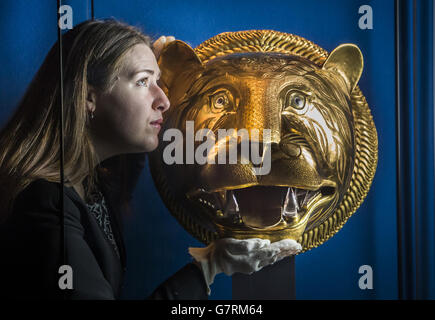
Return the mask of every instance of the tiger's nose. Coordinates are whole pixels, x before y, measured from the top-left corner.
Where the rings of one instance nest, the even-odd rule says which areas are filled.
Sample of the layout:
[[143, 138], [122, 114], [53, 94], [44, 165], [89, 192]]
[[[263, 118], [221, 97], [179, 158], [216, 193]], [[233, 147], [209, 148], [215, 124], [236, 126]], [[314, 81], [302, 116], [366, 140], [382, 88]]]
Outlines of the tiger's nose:
[[[238, 111], [238, 119], [237, 124], [239, 128], [245, 128], [249, 131], [255, 129], [259, 131], [258, 141], [261, 142], [270, 138], [270, 143], [279, 143], [281, 134], [281, 124], [280, 103], [279, 99], [272, 98], [274, 92], [269, 80], [265, 79], [253, 79], [249, 81], [249, 94], [246, 100], [246, 103], [241, 106]], [[265, 134], [265, 130], [270, 130], [270, 135]]]

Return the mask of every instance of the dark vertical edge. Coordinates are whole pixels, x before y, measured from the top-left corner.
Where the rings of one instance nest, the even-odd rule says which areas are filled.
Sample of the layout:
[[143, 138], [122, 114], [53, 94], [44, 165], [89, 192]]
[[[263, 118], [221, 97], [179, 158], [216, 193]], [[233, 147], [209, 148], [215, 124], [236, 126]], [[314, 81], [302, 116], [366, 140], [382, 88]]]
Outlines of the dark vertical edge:
[[291, 256], [290, 259], [290, 278], [291, 294], [290, 296], [292, 300], [296, 300], [296, 279], [295, 275], [296, 261], [295, 256]]
[[63, 121], [64, 115], [64, 108], [63, 103], [64, 99], [63, 94], [63, 56], [62, 37], [62, 33], [61, 29], [59, 25], [60, 17], [59, 9], [61, 5], [61, 0], [57, 0], [57, 34], [58, 38], [59, 60], [59, 74], [60, 102], [59, 100], [60, 108], [60, 115], [59, 119], [60, 123], [60, 182], [60, 197], [61, 219], [61, 237], [60, 241], [61, 245], [61, 263], [62, 265], [66, 264], [65, 249], [64, 224], [64, 214], [65, 210], [64, 205], [64, 125]]
[[418, 143], [416, 152], [418, 161], [416, 167], [418, 174], [416, 181], [418, 181], [418, 192], [416, 195], [416, 200], [418, 207], [418, 218], [419, 228], [418, 239], [417, 274], [418, 286], [417, 295], [419, 299], [433, 299], [435, 291], [435, 280], [433, 271], [433, 267], [435, 260], [435, 248], [433, 238], [434, 231], [433, 224], [433, 217], [434, 209], [433, 202], [428, 199], [433, 199], [434, 189], [433, 166], [434, 163], [433, 152], [434, 143], [433, 138], [433, 85], [433, 53], [432, 49], [433, 43], [433, 20], [432, 16], [433, 10], [433, 4], [432, 0], [426, 0], [422, 1], [417, 1], [416, 12], [416, 33], [417, 38], [416, 43], [416, 58], [417, 62], [416, 71], [416, 106], [415, 110], [418, 121], [416, 128], [417, 139]]
[[403, 290], [403, 281], [402, 277], [403, 271], [403, 264], [402, 262], [403, 258], [402, 254], [403, 248], [402, 243], [403, 239], [402, 230], [402, 219], [401, 193], [402, 192], [401, 187], [402, 183], [400, 174], [402, 165], [400, 155], [401, 151], [400, 144], [401, 146], [400, 139], [401, 117], [400, 111], [401, 107], [400, 80], [400, 43], [399, 45], [400, 37], [400, 0], [395, 0], [395, 56], [396, 92], [396, 165], [396, 177], [397, 181], [396, 190], [397, 220], [397, 233], [398, 275], [398, 299], [404, 299]]
[[[425, 42], [422, 62], [423, 61], [427, 59], [429, 68], [425, 69], [425, 63], [423, 62], [422, 72], [424, 75], [422, 82], [428, 80], [427, 90], [422, 91], [427, 92], [424, 103], [427, 104], [429, 121], [425, 121], [425, 130], [423, 134], [429, 146], [428, 151], [428, 161], [424, 164], [424, 168], [419, 172], [424, 179], [424, 183], [425, 193], [434, 195], [435, 179], [434, 169], [435, 161], [434, 153], [435, 147], [435, 137], [434, 133], [435, 121], [435, 52], [434, 48], [435, 42], [435, 1], [432, 0], [425, 2], [425, 7], [419, 12], [425, 16], [424, 21], [428, 27], [425, 36], [427, 40]], [[435, 299], [435, 276], [433, 271], [435, 259], [435, 237], [435, 229], [434, 225], [435, 219], [435, 197], [432, 196], [432, 202], [429, 206], [430, 201], [430, 197], [420, 197], [426, 215], [424, 225], [425, 229], [424, 238], [425, 251], [424, 268], [422, 272], [424, 275], [424, 284], [423, 299]], [[432, 171], [430, 175], [425, 172]], [[423, 22], [423, 29], [425, 24]]]
[[94, 5], [94, 0], [91, 0], [91, 19], [94, 20], [95, 20], [95, 16]]
[[415, 198], [414, 205], [414, 223], [415, 263], [415, 298], [419, 300], [420, 294], [420, 275], [419, 271], [420, 263], [419, 259], [420, 253], [419, 242], [419, 228], [418, 195], [418, 131], [418, 112], [417, 108], [418, 104], [417, 97], [418, 99], [417, 89], [418, 91], [417, 82], [418, 75], [417, 56], [417, 25], [416, 27], [417, 19], [417, 5], [416, 0], [413, 0], [412, 15], [412, 55], [413, 57], [412, 61], [413, 75], [412, 79], [413, 91], [413, 112], [414, 116], [413, 121], [413, 134], [414, 144], [413, 148], [414, 158], [414, 194]]
[[[432, 135], [433, 149], [433, 155], [434, 161], [435, 159], [435, 1], [433, 2], [432, 3], [432, 39], [432, 91], [432, 108], [433, 112], [432, 117], [432, 121], [433, 126], [432, 131], [433, 137]], [[433, 163], [433, 171], [434, 175], [432, 177], [432, 181], [435, 181], [435, 161]], [[435, 231], [435, 209], [433, 213], [434, 221], [433, 227]], [[435, 195], [432, 200], [433, 202], [433, 208], [435, 208]], [[435, 242], [435, 232], [431, 240]]]

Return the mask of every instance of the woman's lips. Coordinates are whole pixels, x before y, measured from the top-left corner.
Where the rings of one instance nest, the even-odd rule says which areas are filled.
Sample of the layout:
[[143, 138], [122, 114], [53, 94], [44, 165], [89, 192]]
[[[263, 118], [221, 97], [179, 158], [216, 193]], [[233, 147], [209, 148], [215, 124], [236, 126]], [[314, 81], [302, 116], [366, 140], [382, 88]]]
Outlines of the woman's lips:
[[156, 128], [160, 130], [162, 122], [163, 122], [163, 120], [161, 117], [160, 119], [150, 122], [151, 125]]

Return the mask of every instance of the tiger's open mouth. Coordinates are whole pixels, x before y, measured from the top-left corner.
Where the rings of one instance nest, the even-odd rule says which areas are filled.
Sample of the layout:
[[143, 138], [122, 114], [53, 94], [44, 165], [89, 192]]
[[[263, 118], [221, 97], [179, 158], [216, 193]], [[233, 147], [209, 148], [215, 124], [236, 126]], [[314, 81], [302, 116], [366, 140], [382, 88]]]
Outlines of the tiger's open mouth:
[[266, 229], [274, 227], [281, 224], [288, 226], [296, 225], [308, 218], [312, 204], [323, 198], [332, 196], [336, 191], [334, 187], [326, 186], [313, 190], [288, 186], [268, 186], [256, 185], [247, 187], [235, 188], [229, 188], [224, 190], [212, 191], [207, 191], [203, 189], [198, 189], [187, 194], [188, 199], [199, 204], [215, 217], [219, 223], [232, 226], [243, 225], [252, 229]]

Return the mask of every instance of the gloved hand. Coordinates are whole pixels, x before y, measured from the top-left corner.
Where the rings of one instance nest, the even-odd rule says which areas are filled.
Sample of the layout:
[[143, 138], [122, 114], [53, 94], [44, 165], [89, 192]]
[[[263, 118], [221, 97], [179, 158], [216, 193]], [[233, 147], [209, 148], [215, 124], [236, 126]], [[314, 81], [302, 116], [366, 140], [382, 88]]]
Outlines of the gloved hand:
[[237, 272], [248, 274], [258, 271], [264, 267], [282, 259], [287, 256], [293, 255], [299, 252], [302, 248], [300, 244], [294, 240], [290, 239], [286, 239], [271, 243], [270, 240], [255, 238], [243, 240], [239, 240], [232, 238], [224, 238], [215, 241], [205, 248], [188, 248], [190, 254], [201, 266], [207, 285], [208, 294], [210, 295], [210, 284], [213, 283], [215, 275], [222, 272], [230, 276]]

